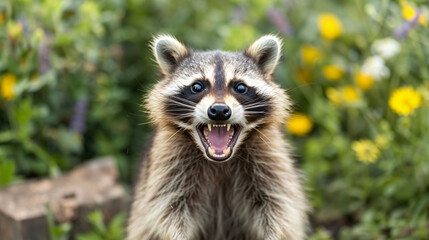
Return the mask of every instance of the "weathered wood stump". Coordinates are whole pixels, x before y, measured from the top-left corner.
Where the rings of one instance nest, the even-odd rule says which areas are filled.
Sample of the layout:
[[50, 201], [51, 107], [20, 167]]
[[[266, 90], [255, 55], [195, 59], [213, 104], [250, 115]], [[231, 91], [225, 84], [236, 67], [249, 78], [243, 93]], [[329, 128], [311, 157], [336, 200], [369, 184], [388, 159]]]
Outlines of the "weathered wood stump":
[[100, 209], [108, 222], [115, 215], [125, 209], [127, 205], [128, 198], [123, 188], [116, 181], [118, 174], [114, 158], [107, 157], [100, 159], [96, 159], [81, 166], [72, 171], [68, 174], [55, 179], [47, 179], [32, 181], [10, 186], [4, 190], [0, 191], [0, 240], [45, 240], [49, 239], [48, 228], [45, 204], [49, 203], [53, 216], [58, 223], [69, 222], [73, 224], [73, 233], [83, 232], [88, 231], [90, 227], [87, 221], [87, 214], [96, 209]]

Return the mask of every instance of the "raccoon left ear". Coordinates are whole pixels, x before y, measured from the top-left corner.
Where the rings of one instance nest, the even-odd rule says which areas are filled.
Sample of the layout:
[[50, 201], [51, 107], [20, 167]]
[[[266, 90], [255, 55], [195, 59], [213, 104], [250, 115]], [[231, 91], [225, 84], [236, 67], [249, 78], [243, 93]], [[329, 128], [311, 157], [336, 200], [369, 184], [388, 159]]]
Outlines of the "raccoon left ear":
[[177, 64], [184, 58], [189, 55], [189, 52], [185, 45], [180, 42], [176, 39], [168, 35], [160, 35], [154, 38], [152, 46], [155, 57], [161, 71], [165, 75], [169, 75]]
[[249, 46], [245, 51], [245, 54], [253, 59], [261, 68], [265, 74], [270, 75], [272, 74], [275, 68], [279, 61], [281, 53], [281, 41], [278, 37], [271, 35], [267, 35], [260, 38]]

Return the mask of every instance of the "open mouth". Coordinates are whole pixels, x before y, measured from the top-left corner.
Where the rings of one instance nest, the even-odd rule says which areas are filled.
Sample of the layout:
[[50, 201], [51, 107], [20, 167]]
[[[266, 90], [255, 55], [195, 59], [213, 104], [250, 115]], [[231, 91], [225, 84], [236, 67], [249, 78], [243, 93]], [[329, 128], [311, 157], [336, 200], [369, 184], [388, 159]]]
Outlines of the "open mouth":
[[216, 161], [223, 161], [227, 159], [232, 155], [234, 147], [236, 143], [241, 130], [240, 126], [237, 124], [204, 124], [197, 127], [197, 131], [204, 146], [207, 154], [210, 158]]

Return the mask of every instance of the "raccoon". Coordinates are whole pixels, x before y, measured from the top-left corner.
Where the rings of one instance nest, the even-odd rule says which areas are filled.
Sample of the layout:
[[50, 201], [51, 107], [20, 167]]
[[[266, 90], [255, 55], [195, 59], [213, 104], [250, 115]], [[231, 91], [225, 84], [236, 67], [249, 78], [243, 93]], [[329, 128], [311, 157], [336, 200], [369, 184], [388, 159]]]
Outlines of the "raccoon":
[[166, 239], [185, 240], [244, 240], [277, 239], [300, 240], [306, 237], [307, 214], [308, 206], [299, 175], [289, 154], [290, 148], [285, 141], [282, 127], [290, 109], [291, 103], [286, 93], [273, 80], [273, 72], [280, 59], [282, 46], [279, 38], [272, 35], [263, 36], [242, 52], [210, 51], [191, 50], [171, 36], [163, 35], [154, 38], [153, 50], [162, 78], [145, 98], [144, 107], [148, 110], [150, 122], [155, 126], [155, 135], [147, 158], [143, 163], [130, 213], [126, 236], [130, 240], [162, 240]]

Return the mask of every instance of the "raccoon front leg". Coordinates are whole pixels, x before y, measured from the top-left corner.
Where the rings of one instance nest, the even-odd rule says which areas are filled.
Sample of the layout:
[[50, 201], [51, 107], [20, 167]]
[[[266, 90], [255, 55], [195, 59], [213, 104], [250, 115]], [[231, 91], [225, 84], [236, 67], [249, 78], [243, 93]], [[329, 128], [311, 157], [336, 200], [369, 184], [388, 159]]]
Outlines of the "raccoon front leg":
[[138, 220], [132, 220], [128, 230], [129, 230], [128, 240], [166, 240], [172, 239], [176, 240], [183, 239], [194, 239], [197, 231], [197, 226], [193, 220], [196, 216], [191, 213], [190, 207], [186, 200], [187, 199], [175, 199], [171, 196], [169, 197], [164, 197], [164, 199], [158, 198], [154, 201], [145, 204], [147, 207], [142, 214], [145, 214]]
[[232, 199], [233, 208], [236, 216], [244, 223], [242, 231], [247, 233], [247, 239], [256, 240], [301, 240], [305, 239], [306, 233], [305, 227], [306, 221], [307, 203], [301, 188], [300, 182], [294, 171], [291, 167], [269, 163], [269, 160], [257, 160], [266, 163], [259, 165], [254, 162], [246, 162], [244, 167], [239, 167], [235, 174], [233, 188], [235, 193]]
[[136, 197], [131, 211], [130, 222], [128, 230], [128, 240], [171, 240], [190, 240], [198, 238], [202, 233], [202, 225], [206, 223], [210, 207], [209, 203], [210, 199], [211, 191], [203, 176], [210, 175], [199, 168], [198, 163], [194, 164], [183, 159], [179, 164], [173, 164], [162, 166], [154, 166], [142, 187], [137, 189]]
[[245, 227], [244, 232], [247, 232], [247, 239], [258, 240], [302, 240], [305, 238], [304, 217], [304, 208], [302, 212], [294, 207], [294, 205], [298, 205], [298, 209], [301, 203], [293, 203], [291, 199], [286, 199], [286, 197], [278, 196], [269, 196], [270, 193], [254, 189], [254, 192], [246, 202], [241, 201], [239, 209], [242, 221], [245, 223]]
[[[135, 203], [133, 207], [130, 225], [128, 239], [131, 240], [168, 240], [188, 240], [195, 239], [200, 231], [200, 224], [206, 220], [204, 214], [206, 211], [201, 204], [193, 204], [192, 195], [181, 190], [163, 195], [154, 196], [151, 200], [139, 203]], [[143, 208], [138, 210], [139, 206], [143, 206]]]

